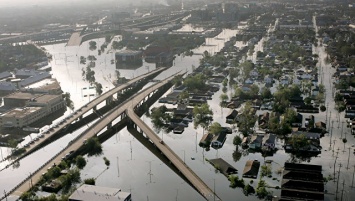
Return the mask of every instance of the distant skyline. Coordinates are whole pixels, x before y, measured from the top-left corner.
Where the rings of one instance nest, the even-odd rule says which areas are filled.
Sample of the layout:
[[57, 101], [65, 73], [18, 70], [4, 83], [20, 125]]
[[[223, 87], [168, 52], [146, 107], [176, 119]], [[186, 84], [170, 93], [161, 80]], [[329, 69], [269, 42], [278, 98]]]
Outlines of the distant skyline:
[[[126, 4], [131, 3], [135, 4], [142, 3], [153, 2], [165, 5], [167, 5], [168, 0], [134, 0], [130, 1], [124, 0], [0, 0], [0, 8], [9, 7], [25, 7], [37, 5], [40, 6], [44, 6], [62, 4], [70, 4], [87, 3], [85, 4], [92, 3], [96, 4], [99, 3], [110, 3], [117, 4], [122, 3]], [[182, 0], [178, 0], [176, 1], [180, 1]]]

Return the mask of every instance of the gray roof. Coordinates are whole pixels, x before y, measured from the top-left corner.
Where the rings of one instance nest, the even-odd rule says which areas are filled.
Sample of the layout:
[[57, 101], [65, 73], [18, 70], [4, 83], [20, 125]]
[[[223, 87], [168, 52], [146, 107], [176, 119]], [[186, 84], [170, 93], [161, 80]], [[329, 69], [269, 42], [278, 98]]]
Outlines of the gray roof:
[[121, 200], [124, 201], [130, 196], [130, 193], [124, 192], [117, 188], [99, 187], [100, 186], [86, 185], [85, 184], [81, 186], [69, 197], [69, 200], [84, 201], [113, 201]]

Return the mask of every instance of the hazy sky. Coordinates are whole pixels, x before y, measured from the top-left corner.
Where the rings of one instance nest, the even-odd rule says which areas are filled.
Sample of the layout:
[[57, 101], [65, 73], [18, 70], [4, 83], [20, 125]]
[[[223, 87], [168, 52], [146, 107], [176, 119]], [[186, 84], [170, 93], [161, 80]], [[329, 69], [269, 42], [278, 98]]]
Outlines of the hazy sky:
[[166, 0], [0, 0], [0, 7], [6, 7], [23, 6], [42, 5], [46, 5], [62, 3], [66, 4], [77, 3], [81, 2], [86, 3], [90, 2], [93, 3], [116, 2], [114, 3], [132, 3], [134, 4], [142, 2], [154, 2], [161, 3], [165, 4]]

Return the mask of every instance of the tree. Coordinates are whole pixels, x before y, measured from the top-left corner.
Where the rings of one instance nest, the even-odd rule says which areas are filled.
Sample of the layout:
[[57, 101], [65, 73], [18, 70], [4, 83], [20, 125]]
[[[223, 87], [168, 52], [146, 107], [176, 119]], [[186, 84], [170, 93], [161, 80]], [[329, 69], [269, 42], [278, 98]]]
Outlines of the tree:
[[102, 87], [103, 88], [101, 83], [95, 82], [95, 86], [96, 92], [99, 96], [100, 95], [103, 93]]
[[249, 133], [252, 127], [254, 127], [256, 120], [255, 112], [254, 108], [251, 107], [251, 102], [247, 101], [245, 105], [243, 111], [240, 116], [238, 124], [239, 128], [239, 130], [244, 136], [248, 136]]
[[14, 139], [9, 139], [7, 143], [10, 148], [11, 148], [11, 152], [14, 153], [16, 151], [18, 143], [18, 141]]
[[211, 109], [210, 109], [208, 104], [205, 103], [200, 106], [195, 106], [193, 110], [194, 124], [195, 129], [199, 126], [201, 126], [203, 129], [203, 131], [207, 128], [212, 120], [212, 117], [213, 113]]
[[214, 122], [214, 124], [213, 122], [209, 128], [209, 133], [215, 135], [217, 135], [221, 133], [223, 129], [221, 125], [217, 122]]
[[322, 112], [326, 111], [326, 108], [323, 104], [322, 106], [321, 104], [320, 109]]
[[95, 178], [88, 178], [84, 180], [84, 184], [91, 185], [95, 185], [96, 181], [95, 183]]
[[259, 87], [257, 85], [253, 84], [252, 86], [251, 84], [250, 90], [251, 88], [250, 92], [249, 92], [252, 97], [254, 97], [258, 95], [259, 93]]
[[242, 153], [238, 150], [237, 149], [235, 150], [234, 151], [232, 155], [233, 159], [234, 162], [238, 162], [240, 159], [242, 155]]
[[241, 136], [240, 138], [237, 134], [233, 139], [233, 143], [236, 147], [236, 150], [238, 150], [238, 146], [241, 145], [242, 141]]
[[291, 144], [293, 148], [293, 150], [297, 151], [302, 148], [303, 148], [311, 143], [309, 142], [304, 134], [300, 134], [298, 135], [292, 135], [292, 137], [288, 139], [288, 144]]
[[270, 194], [266, 189], [266, 184], [264, 180], [259, 180], [256, 190], [257, 197], [260, 198], [264, 198], [268, 195]]
[[97, 48], [96, 45], [97, 43], [94, 41], [90, 41], [89, 44], [90, 47], [88, 48], [91, 50], [95, 50]]
[[261, 168], [261, 177], [270, 176], [272, 175], [272, 171], [271, 166], [267, 165], [262, 165]]
[[201, 73], [200, 73], [193, 76], [189, 76], [184, 80], [183, 85], [186, 86], [188, 91], [191, 92], [197, 92], [206, 89], [207, 85], [206, 84], [206, 77]]
[[270, 89], [265, 87], [263, 87], [261, 91], [261, 97], [263, 100], [267, 99], [271, 99], [272, 98], [272, 94]]
[[101, 154], [102, 152], [102, 146], [100, 142], [97, 137], [92, 137], [94, 138], [89, 138], [84, 146], [84, 148], [88, 154], [88, 156], [95, 156], [93, 155], [97, 156]]
[[72, 100], [70, 98], [71, 96], [69, 92], [67, 92], [63, 94], [63, 98], [65, 99], [66, 105], [67, 107], [73, 111], [74, 109], [74, 104]]
[[220, 104], [221, 106], [225, 104], [226, 102], [226, 100], [227, 102], [229, 98], [227, 94], [224, 93], [220, 95], [220, 100], [221, 100]]
[[160, 131], [163, 127], [170, 123], [170, 121], [172, 118], [170, 114], [168, 112], [167, 114], [167, 109], [165, 105], [161, 106], [157, 108], [154, 108], [151, 113], [150, 116], [152, 120], [153, 125], [156, 129]]
[[86, 161], [84, 157], [80, 155], [78, 155], [75, 160], [76, 161], [76, 165], [79, 169], [83, 169], [86, 165]]
[[103, 161], [104, 160], [106, 166], [110, 166], [110, 161], [105, 157], [103, 157]]

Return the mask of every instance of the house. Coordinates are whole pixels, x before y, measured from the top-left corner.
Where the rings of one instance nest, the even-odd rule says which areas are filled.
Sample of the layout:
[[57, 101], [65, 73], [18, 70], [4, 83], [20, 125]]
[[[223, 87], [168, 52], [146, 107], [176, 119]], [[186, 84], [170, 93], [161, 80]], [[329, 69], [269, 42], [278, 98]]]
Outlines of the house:
[[254, 83], [255, 82], [251, 79], [249, 78], [247, 78], [245, 82], [245, 84], [250, 85]]
[[223, 132], [219, 133], [220, 134], [214, 136], [212, 140], [211, 145], [213, 148], [218, 149], [222, 147], [226, 139], [226, 135], [228, 135], [224, 132]]
[[255, 78], [259, 76], [259, 74], [257, 70], [255, 69], [252, 70], [252, 72], [251, 70], [249, 74], [250, 76]]
[[251, 90], [251, 88], [249, 86], [243, 85], [241, 88], [242, 91], [245, 92], [250, 92]]
[[273, 79], [271, 75], [266, 75], [264, 79], [264, 83], [269, 85], [273, 83]]
[[235, 101], [230, 101], [232, 102], [228, 103], [227, 108], [233, 109], [236, 108], [240, 107], [240, 106], [242, 102], [241, 101], [233, 100]]
[[312, 97], [313, 96], [317, 96], [319, 93], [319, 87], [317, 86], [313, 88], [311, 92]]
[[236, 169], [231, 165], [227, 162], [221, 158], [216, 158], [218, 159], [210, 159], [209, 162], [215, 167], [223, 174], [227, 177], [230, 175], [239, 173], [238, 172], [238, 170]]
[[302, 114], [298, 113], [297, 114], [297, 115], [294, 121], [294, 122], [291, 123], [291, 126], [294, 127], [302, 127], [303, 118]]
[[323, 130], [326, 130], [326, 123], [325, 123], [321, 121], [315, 123], [315, 127]]
[[259, 128], [263, 128], [263, 129], [267, 128], [269, 120], [269, 117], [270, 113], [268, 112], [263, 113], [265, 114], [259, 115], [258, 121], [259, 127]]
[[233, 109], [230, 114], [226, 116], [226, 123], [232, 124], [235, 123], [238, 115], [238, 111], [237, 111]]
[[250, 178], [255, 178], [253, 179], [257, 178], [258, 173], [260, 165], [260, 162], [256, 160], [248, 160], [246, 163], [245, 167], [243, 171], [243, 177]]
[[319, 140], [321, 136], [319, 133], [308, 132], [294, 131], [296, 132], [292, 132], [289, 136], [291, 137], [293, 135], [304, 135], [306, 139], [311, 140]]
[[175, 111], [174, 112], [174, 116], [185, 117], [189, 115], [190, 113], [191, 115], [192, 109], [187, 108], [187, 105], [183, 104], [178, 104], [178, 105]]
[[286, 86], [284, 85], [289, 85], [290, 81], [289, 77], [287, 76], [283, 76], [280, 80], [280, 84]]
[[92, 185], [88, 185], [84, 184], [83, 185], [79, 187], [76, 191], [73, 192], [69, 198], [69, 201], [111, 201], [115, 200], [126, 201], [131, 201], [131, 193], [126, 192], [122, 192], [121, 189], [115, 188], [101, 187]]
[[324, 199], [324, 181], [322, 171], [322, 166], [316, 165], [305, 164], [289, 163], [285, 163], [283, 172], [283, 176], [281, 186], [281, 196], [280, 200], [302, 200], [323, 201]]
[[274, 134], [266, 134], [263, 139], [262, 142], [262, 144], [263, 148], [271, 150], [275, 149], [275, 145], [276, 135]]
[[262, 145], [263, 137], [263, 135], [252, 135], [250, 139], [249, 148], [254, 149], [260, 149]]
[[208, 133], [206, 134], [204, 134], [201, 139], [199, 145], [199, 146], [204, 147], [209, 147], [211, 143], [211, 141], [213, 137], [213, 135]]

